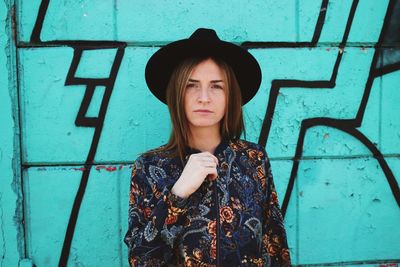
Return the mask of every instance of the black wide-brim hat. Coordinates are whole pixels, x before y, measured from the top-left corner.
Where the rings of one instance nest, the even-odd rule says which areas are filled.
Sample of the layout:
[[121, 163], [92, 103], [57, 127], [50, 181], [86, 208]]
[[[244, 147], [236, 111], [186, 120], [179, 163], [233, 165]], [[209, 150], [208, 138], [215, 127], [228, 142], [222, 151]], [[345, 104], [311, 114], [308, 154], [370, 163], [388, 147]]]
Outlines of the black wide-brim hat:
[[230, 65], [234, 72], [237, 80], [241, 89], [242, 97], [242, 106], [251, 100], [258, 91], [261, 81], [261, 70], [257, 61], [248, 51], [241, 47], [232, 43], [220, 40], [215, 31], [211, 29], [199, 28], [187, 39], [178, 40], [163, 47], [153, 54], [146, 65], [145, 74], [146, 82], [151, 92], [162, 102], [166, 104], [166, 89], [173, 71], [182, 60], [191, 57], [216, 57], [223, 60]]

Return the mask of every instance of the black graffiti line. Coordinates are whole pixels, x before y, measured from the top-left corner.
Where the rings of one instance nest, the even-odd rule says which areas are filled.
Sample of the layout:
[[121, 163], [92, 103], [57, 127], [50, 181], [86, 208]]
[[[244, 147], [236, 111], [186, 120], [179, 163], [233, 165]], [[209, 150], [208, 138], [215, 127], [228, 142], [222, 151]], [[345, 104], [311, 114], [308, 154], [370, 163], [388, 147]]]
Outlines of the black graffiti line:
[[104, 48], [114, 48], [117, 46], [126, 46], [126, 42], [113, 41], [107, 40], [93, 40], [95, 41], [87, 40], [61, 40], [47, 41], [45, 42], [41, 41], [41, 32], [50, 1], [51, 0], [42, 0], [40, 4], [37, 17], [31, 35], [30, 42], [34, 44], [32, 47], [35, 47], [35, 45], [64, 45], [72, 47], [76, 47], [85, 48], [86, 50]]
[[[87, 84], [87, 90], [86, 92], [76, 119], [76, 125], [88, 127], [95, 127], [95, 131], [87, 158], [84, 167], [84, 169], [81, 180], [73, 205], [66, 232], [59, 262], [59, 266], [66, 266], [68, 261], [72, 241], [79, 212], [88, 181], [89, 176], [92, 164], [93, 164], [100, 138], [107, 109], [117, 75], [124, 53], [124, 47], [118, 47], [116, 55], [112, 66], [108, 83], [106, 85], [98, 116], [95, 120], [88, 120], [93, 118], [84, 117], [90, 103], [89, 99], [92, 92], [90, 91], [94, 90], [95, 84]], [[66, 85], [73, 84], [77, 84], [74, 77], [75, 73], [70, 70], [76, 71], [79, 61], [74, 57], [71, 63], [71, 67], [66, 80]], [[81, 55], [83, 54], [78, 52], [73, 55]]]
[[383, 42], [384, 37], [387, 30], [390, 24], [390, 20], [393, 12], [395, 4], [395, 0], [390, 0], [385, 16], [381, 32], [376, 45], [375, 46], [375, 50], [374, 54], [370, 68], [370, 74], [367, 80], [364, 93], [362, 97], [361, 103], [356, 116], [357, 126], [361, 125], [362, 120], [364, 116], [365, 111], [368, 100], [372, 87], [373, 82], [376, 76], [375, 73], [377, 72], [376, 67], [376, 62], [378, 61], [380, 48]]
[[[114, 42], [110, 43], [106, 46], [100, 47], [93, 46], [93, 44], [88, 44], [87, 41], [85, 45], [79, 45], [78, 47], [74, 47], [74, 53], [70, 68], [67, 74], [65, 85], [87, 85], [100, 86], [98, 85], [106, 86], [110, 86], [113, 82], [110, 76], [107, 78], [86, 78], [76, 77], [75, 75], [81, 58], [84, 50], [112, 49], [123, 48], [127, 47], [125, 43], [118, 42]], [[68, 44], [69, 42], [65, 43]]]
[[34, 43], [40, 43], [41, 41], [40, 37], [43, 24], [45, 17], [49, 4], [50, 0], [42, 0], [39, 8], [38, 13], [31, 36], [30, 41]]
[[[334, 88], [340, 64], [342, 57], [347, 41], [350, 30], [355, 13], [358, 4], [358, 0], [354, 0], [352, 4], [342, 41], [339, 45], [339, 49], [336, 61], [335, 62], [330, 80], [328, 81], [313, 81], [291, 80], [273, 80], [270, 92], [270, 95], [267, 107], [265, 118], [263, 122], [262, 127], [259, 138], [259, 144], [265, 144], [268, 138], [270, 130], [272, 119], [276, 104], [279, 91], [282, 87], [286, 88], [291, 87], [318, 88], [318, 89], [325, 88]], [[316, 31], [322, 31], [322, 27], [319, 27], [317, 23]], [[321, 34], [319, 32], [318, 36]]]
[[74, 47], [82, 47], [80, 48], [86, 47], [87, 50], [94, 49], [99, 49], [99, 47], [106, 48], [110, 48], [118, 46], [126, 46], [126, 42], [122, 42], [105, 40], [93, 40], [95, 41], [87, 40], [66, 40], [58, 41], [60, 40], [41, 42], [41, 32], [50, 1], [51, 0], [42, 0], [39, 7], [38, 13], [31, 35], [30, 42], [37, 45], [41, 44], [41, 45], [45, 44], [50, 45], [64, 45]]
[[[274, 84], [273, 80], [273, 87], [270, 89], [276, 88], [275, 99], [271, 99], [275, 107], [280, 89], [284, 87], [287, 88], [293, 87], [314, 88], [318, 90], [322, 88], [331, 89], [335, 87], [336, 83], [337, 76], [345, 47], [347, 42], [348, 37], [354, 17], [358, 4], [358, 0], [354, 0], [352, 4], [349, 15], [342, 41], [339, 47], [337, 58], [335, 62], [331, 77], [329, 81], [301, 81], [295, 80], [283, 81], [277, 80]], [[287, 187], [282, 205], [282, 213], [285, 217], [287, 209], [291, 196], [293, 189], [295, 179], [297, 175], [298, 169], [298, 163], [296, 166], [296, 158], [293, 165], [290, 178]], [[264, 140], [266, 140], [270, 130], [271, 124], [267, 125]], [[272, 122], [272, 117], [274, 112], [273, 110], [272, 113], [267, 116], [271, 117], [270, 121]], [[262, 138], [263, 130], [260, 134], [260, 141]], [[297, 149], [300, 148], [298, 143], [297, 145]], [[267, 111], [269, 110], [267, 107]]]
[[[126, 43], [122, 42], [108, 41], [58, 41], [42, 42], [40, 37], [46, 12], [49, 4], [49, 0], [42, 0], [31, 38], [31, 42], [50, 45], [66, 45], [74, 48], [74, 56], [67, 76], [65, 85], [76, 85], [83, 84], [87, 86], [83, 100], [75, 122], [77, 126], [95, 127], [95, 130], [91, 145], [84, 167], [80, 184], [73, 204], [67, 228], [59, 261], [59, 266], [66, 266], [68, 261], [71, 245], [80, 208], [86, 188], [91, 168], [96, 152], [101, 133], [106, 111], [118, 70], [121, 63]], [[82, 54], [82, 49], [90, 49], [118, 48], [110, 75], [110, 79], [101, 79], [79, 78], [74, 77], [80, 59]], [[87, 98], [91, 98], [92, 90], [98, 85], [102, 85], [106, 87], [99, 113], [98, 118], [86, 118], [84, 114], [86, 113], [90, 102]]]
[[[50, 41], [42, 42], [40, 37], [43, 26], [43, 24], [49, 4], [50, 0], [42, 0], [39, 8], [37, 17], [31, 36], [30, 41], [33, 43], [49, 44], [50, 45], [54, 44], [57, 45], [74, 45], [72, 46], [83, 44], [86, 42], [94, 42], [92, 41], [81, 40], [61, 41]], [[311, 42], [274, 42], [274, 44], [279, 47], [292, 47], [315, 46], [318, 42], [323, 26], [325, 21], [326, 13], [328, 6], [329, 0], [322, 0], [319, 14], [315, 28], [313, 37]], [[261, 47], [265, 44], [268, 44], [268, 42], [243, 42], [242, 45], [243, 47], [250, 48], [254, 46]], [[93, 41], [99, 43], [96, 45], [103, 45], [104, 42], [110, 42], [108, 41]]]
[[321, 3], [320, 12], [317, 20], [312, 39], [310, 42], [252, 42], [248, 41], [242, 42], [241, 46], [246, 49], [255, 48], [274, 48], [272, 47], [280, 48], [285, 47], [289, 48], [306, 47], [315, 47], [319, 40], [325, 21], [329, 0], [323, 0]]
[[[39, 48], [58, 47], [63, 46], [79, 48], [86, 50], [108, 49], [109, 48], [111, 49], [116, 47], [127, 46], [127, 42], [120, 41], [102, 40], [54, 40], [52, 41], [46, 41], [38, 43], [29, 44], [23, 43], [20, 44], [19, 47], [24, 48]], [[152, 45], [148, 47], [153, 47]]]
[[[95, 43], [102, 42], [107, 42], [103, 45], [99, 44], [96, 49], [105, 48], [103, 49], [109, 48], [115, 44], [125, 44], [129, 46], [144, 48], [160, 48], [165, 46], [166, 42], [159, 43], [137, 42], [112, 41], [108, 40], [101, 41], [95, 40], [91, 41], [83, 40], [56, 40], [52, 41], [43, 41], [39, 43], [32, 43], [20, 41], [18, 43], [17, 48], [43, 48], [62, 47], [66, 46], [71, 47], [75, 47], [81, 45], [85, 45], [89, 42]], [[307, 48], [324, 47], [328, 48], [337, 47], [340, 45], [340, 42], [319, 42], [315, 45], [310, 42], [276, 42], [278, 41], [270, 42], [252, 42], [247, 41], [240, 43], [235, 43], [246, 49], [270, 49], [293, 48]], [[369, 42], [347, 42], [347, 46], [362, 48], [374, 48], [376, 43]], [[385, 48], [396, 48], [398, 47], [386, 45]]]
[[87, 85], [84, 96], [75, 121], [75, 125], [77, 126], [96, 127], [99, 123], [99, 118], [97, 117], [87, 117], [86, 114], [92, 99], [96, 86], [92, 85]]
[[311, 42], [312, 46], [316, 46], [317, 42], [318, 43], [322, 30], [325, 20], [327, 8], [328, 6], [328, 0], [323, 0], [321, 6], [320, 11], [314, 32], [314, 34]]
[[[342, 122], [347, 127], [345, 131], [352, 135], [359, 131], [354, 128], [361, 126], [364, 113], [371, 89], [373, 80], [375, 76], [375, 71], [374, 67], [378, 58], [379, 51], [379, 47], [382, 42], [384, 34], [394, 8], [394, 1], [390, 1], [383, 25], [380, 37], [379, 37], [373, 59], [371, 65], [370, 74], [367, 81], [363, 96], [357, 115], [355, 119], [343, 120], [338, 119], [334, 121], [339, 127]], [[359, 137], [361, 142], [368, 147], [380, 164], [389, 184], [394, 197], [399, 207], [400, 207], [400, 189], [398, 184], [386, 161], [378, 149], [364, 136], [360, 134], [355, 134], [355, 137]], [[282, 206], [282, 212], [285, 217], [286, 212], [293, 188], [296, 176], [297, 176], [299, 161], [301, 157], [303, 149], [303, 138], [300, 134], [296, 148], [295, 158], [287, 188]], [[305, 135], [306, 134], [301, 132], [307, 130], [307, 128], [301, 128], [300, 133]], [[323, 119], [320, 123], [324, 123]], [[310, 119], [306, 119], [305, 121]]]
[[[275, 109], [280, 89], [284, 87], [287, 88], [293, 87], [314, 88], [318, 90], [322, 88], [335, 88], [336, 80], [340, 64], [354, 17], [358, 4], [358, 0], [354, 0], [351, 7], [342, 40], [339, 46], [339, 49], [330, 80], [328, 81], [312, 81], [290, 80], [273, 80], [272, 83], [267, 107], [261, 129], [258, 143], [265, 146], [268, 138], [272, 123], [273, 116]], [[297, 169], [294, 169], [296, 165], [293, 165], [291, 175], [287, 187], [282, 205], [282, 212], [285, 217], [287, 207], [293, 190], [294, 182], [297, 173]]]
[[389, 73], [394, 72], [400, 70], [400, 62], [398, 62], [388, 65], [385, 66], [378, 69], [375, 69], [373, 75], [375, 78], [378, 77], [385, 75]]
[[347, 120], [337, 119], [325, 117], [320, 117], [316, 118], [312, 118], [303, 120], [302, 123], [295, 155], [294, 160], [294, 165], [293, 169], [295, 169], [297, 173], [299, 162], [302, 156], [305, 136], [308, 129], [318, 126], [326, 126], [338, 129], [354, 137], [367, 147], [371, 152], [374, 157], [380, 165], [386, 177], [388, 183], [395, 199], [399, 207], [400, 205], [400, 189], [398, 184], [394, 175], [381, 152], [377, 148], [364, 134], [354, 127], [354, 120]]

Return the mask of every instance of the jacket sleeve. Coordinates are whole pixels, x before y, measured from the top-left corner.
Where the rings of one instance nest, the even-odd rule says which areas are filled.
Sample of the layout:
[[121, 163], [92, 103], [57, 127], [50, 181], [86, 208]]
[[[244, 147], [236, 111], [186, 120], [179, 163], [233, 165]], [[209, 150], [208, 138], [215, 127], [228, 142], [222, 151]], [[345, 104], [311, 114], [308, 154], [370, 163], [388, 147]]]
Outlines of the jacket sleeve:
[[264, 212], [263, 235], [263, 251], [264, 257], [270, 264], [266, 266], [278, 266], [280, 267], [291, 266], [290, 255], [287, 242], [286, 232], [284, 227], [283, 218], [279, 204], [277, 195], [274, 184], [270, 162], [265, 150], [263, 150], [264, 154], [264, 160], [266, 184], [266, 199]]
[[181, 230], [181, 226], [174, 225], [178, 219], [186, 210], [187, 200], [179, 197], [171, 193], [167, 186], [161, 189], [149, 174], [149, 167], [143, 156], [134, 161], [132, 169], [130, 185], [129, 213], [128, 222], [128, 229], [124, 240], [128, 247], [129, 264], [132, 266], [162, 266], [173, 261], [174, 256], [173, 251], [174, 240]]

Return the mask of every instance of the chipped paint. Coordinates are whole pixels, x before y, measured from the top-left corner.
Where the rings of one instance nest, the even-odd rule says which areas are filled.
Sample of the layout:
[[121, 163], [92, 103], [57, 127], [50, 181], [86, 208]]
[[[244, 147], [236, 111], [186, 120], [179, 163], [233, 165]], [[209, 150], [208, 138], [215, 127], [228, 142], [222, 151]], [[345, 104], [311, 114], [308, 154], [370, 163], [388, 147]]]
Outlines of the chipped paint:
[[118, 169], [114, 166], [110, 166], [100, 165], [98, 167], [97, 165], [95, 169], [98, 171], [102, 170], [102, 169], [107, 171], [110, 172], [116, 171]]
[[23, 225], [23, 200], [21, 188], [21, 177], [20, 146], [19, 131], [16, 125], [19, 125], [18, 106], [17, 84], [16, 63], [16, 53], [15, 42], [16, 38], [15, 23], [15, 8], [14, 1], [10, 0], [5, 0], [0, 3], [0, 67], [0, 82], [3, 86], [0, 95], [0, 120], [2, 123], [0, 134], [0, 145], [2, 148], [2, 156], [0, 159], [0, 170], [1, 174], [0, 181], [1, 230], [0, 247], [0, 266], [18, 266], [18, 259], [23, 258], [25, 254], [25, 235]]

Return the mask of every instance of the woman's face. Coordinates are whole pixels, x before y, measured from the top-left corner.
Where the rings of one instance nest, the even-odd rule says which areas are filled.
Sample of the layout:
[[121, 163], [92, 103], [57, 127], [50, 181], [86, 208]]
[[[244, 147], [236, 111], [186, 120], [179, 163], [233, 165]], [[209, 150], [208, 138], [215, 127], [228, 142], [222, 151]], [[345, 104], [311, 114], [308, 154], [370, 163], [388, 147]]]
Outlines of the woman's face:
[[199, 127], [205, 127], [219, 131], [219, 124], [225, 114], [226, 102], [226, 98], [225, 93], [227, 85], [225, 81], [223, 73], [219, 66], [211, 59], [206, 59], [198, 64], [192, 71], [185, 89], [184, 100], [184, 105], [185, 113], [189, 123], [190, 128], [193, 130]]

